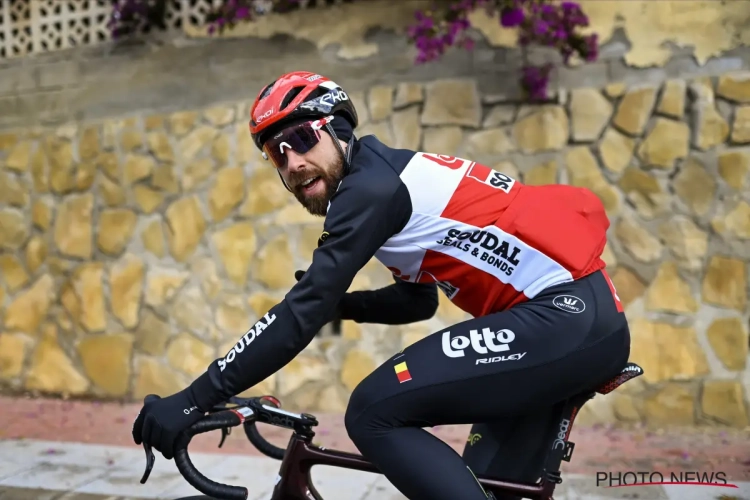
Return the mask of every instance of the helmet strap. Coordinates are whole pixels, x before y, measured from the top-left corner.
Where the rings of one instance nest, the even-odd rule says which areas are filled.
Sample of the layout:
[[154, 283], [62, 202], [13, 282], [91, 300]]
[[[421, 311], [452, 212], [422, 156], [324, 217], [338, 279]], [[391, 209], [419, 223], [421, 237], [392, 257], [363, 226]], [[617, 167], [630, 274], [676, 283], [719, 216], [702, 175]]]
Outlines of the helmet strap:
[[348, 174], [350, 169], [351, 163], [351, 159], [355, 137], [353, 133], [352, 136], [349, 140], [347, 144], [347, 149], [345, 153], [339, 141], [333, 128], [330, 123], [326, 123], [325, 127], [327, 131], [331, 136], [334, 139], [334, 143], [344, 160], [344, 175]]

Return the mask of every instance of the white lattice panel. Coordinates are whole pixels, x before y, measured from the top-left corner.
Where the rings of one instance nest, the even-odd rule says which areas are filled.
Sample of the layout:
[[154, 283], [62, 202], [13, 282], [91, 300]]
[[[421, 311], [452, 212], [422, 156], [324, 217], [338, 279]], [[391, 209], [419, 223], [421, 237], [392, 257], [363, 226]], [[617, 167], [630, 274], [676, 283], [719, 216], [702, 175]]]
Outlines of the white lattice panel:
[[[0, 59], [17, 57], [26, 55], [100, 43], [110, 41], [111, 36], [108, 24], [112, 11], [112, 0], [0, 0]], [[215, 0], [169, 0], [166, 16], [166, 24], [169, 29], [180, 29], [184, 23], [199, 25], [203, 24], [207, 13]]]
[[[110, 30], [107, 26], [112, 12], [112, 0], [0, 0], [0, 59], [17, 57], [26, 55], [106, 42], [111, 40]], [[184, 27], [198, 28], [205, 25], [207, 14], [214, 7], [220, 6], [224, 0], [168, 0], [168, 7], [166, 13], [166, 24], [169, 30], [180, 30]], [[332, 3], [339, 4], [344, 0], [301, 0], [300, 8], [321, 7]], [[256, 0], [255, 8], [262, 12], [270, 7], [270, 0]]]
[[24, 55], [33, 51], [31, 11], [29, 2], [14, 0], [0, 0], [0, 57], [7, 58], [20, 55]]
[[107, 25], [112, 9], [104, 3], [91, 0], [75, 0], [71, 1], [49, 0], [30, 0], [31, 8], [32, 36], [33, 52], [44, 52], [69, 48], [77, 46], [96, 44], [109, 39], [109, 32]]

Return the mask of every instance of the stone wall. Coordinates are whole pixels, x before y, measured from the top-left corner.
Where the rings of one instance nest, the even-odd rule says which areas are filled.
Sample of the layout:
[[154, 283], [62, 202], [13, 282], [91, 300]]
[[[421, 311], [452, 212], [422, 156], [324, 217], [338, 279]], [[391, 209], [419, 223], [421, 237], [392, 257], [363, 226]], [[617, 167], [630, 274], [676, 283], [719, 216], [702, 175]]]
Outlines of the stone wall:
[[[256, 154], [246, 130], [247, 102], [233, 102], [170, 114], [137, 113], [127, 118], [0, 134], [0, 306], [0, 377], [6, 390], [130, 399], [179, 390], [236, 341], [294, 283], [293, 270], [306, 268], [323, 222], [308, 215], [281, 186], [274, 171]], [[748, 268], [750, 229], [750, 73], [733, 73], [714, 78], [666, 81], [663, 85], [608, 85], [605, 89], [583, 88], [561, 93], [558, 102], [538, 106], [503, 103], [479, 91], [473, 79], [450, 79], [374, 87], [351, 94], [363, 118], [358, 134], [374, 133], [390, 145], [472, 157], [529, 184], [565, 183], [588, 187], [602, 199], [613, 222], [605, 259], [632, 326], [634, 360], [647, 370], [643, 379], [614, 394], [593, 400], [582, 417], [591, 421], [747, 425]], [[250, 391], [277, 393], [289, 408], [341, 411], [357, 382], [395, 352], [435, 330], [466, 318], [442, 296], [437, 317], [405, 328], [345, 323], [341, 337], [321, 336], [283, 370]], [[391, 282], [388, 273], [374, 260], [360, 272], [351, 289], [379, 287]]]
[[[194, 25], [204, 17], [208, 0], [175, 0], [172, 5], [182, 4], [180, 14], [173, 13], [172, 21], [182, 17], [182, 28], [168, 34], [114, 45], [90, 39], [91, 45], [83, 44], [76, 49], [41, 51], [43, 47], [55, 48], [49, 39], [59, 39], [64, 47], [81, 38], [80, 28], [84, 19], [101, 31], [101, 15], [91, 12], [102, 8], [93, 4], [72, 8], [79, 0], [45, 0], [45, 4], [68, 4], [68, 12], [75, 10], [75, 31], [53, 13], [58, 9], [46, 8], [54, 17], [20, 17], [18, 23], [0, 27], [16, 36], [0, 41], [0, 45], [37, 47], [41, 52], [25, 57], [0, 60], [0, 129], [40, 126], [58, 126], [71, 121], [82, 122], [129, 115], [137, 110], [164, 113], [213, 106], [216, 102], [248, 99], [256, 90], [290, 68], [309, 69], [331, 77], [350, 90], [364, 91], [374, 85], [406, 81], [424, 82], [447, 77], [472, 77], [482, 92], [500, 99], [521, 100], [518, 72], [523, 60], [521, 51], [515, 45], [516, 33], [479, 11], [472, 15], [476, 45], [473, 51], [450, 50], [437, 63], [415, 66], [416, 49], [403, 37], [406, 27], [413, 19], [414, 9], [431, 5], [430, 0], [369, 0], [281, 15], [264, 16], [256, 22], [239, 25], [222, 38], [210, 37]], [[693, 78], [750, 68], [750, 51], [745, 47], [750, 40], [750, 4], [746, 2], [688, 2], [681, 0], [612, 0], [583, 0], [583, 7], [591, 19], [590, 29], [601, 36], [602, 50], [597, 61], [572, 67], [559, 66], [552, 74], [552, 90], [602, 86], [612, 82], [659, 84], [669, 78]], [[531, 50], [529, 56], [533, 62], [550, 61], [560, 63], [560, 56], [549, 50]], [[18, 2], [13, 7], [22, 10], [25, 2]], [[337, 18], [347, 19], [345, 23], [330, 22]]]
[[[633, 327], [633, 360], [645, 366], [646, 375], [610, 396], [596, 398], [583, 409], [581, 421], [663, 424], [748, 426], [748, 260], [750, 256], [750, 63], [747, 2], [583, 1], [604, 46], [596, 63], [558, 68], [553, 75], [551, 101], [544, 105], [523, 105], [517, 79], [522, 53], [514, 46], [515, 34], [478, 12], [472, 17], [477, 45], [473, 52], [450, 51], [436, 64], [414, 66], [415, 51], [402, 36], [406, 23], [425, 0], [374, 0], [280, 16], [237, 27], [218, 40], [206, 38], [193, 22], [181, 24], [183, 33], [118, 45], [102, 44], [0, 61], [0, 391], [133, 400], [152, 392], [167, 394], [180, 389], [220, 355], [294, 283], [293, 271], [306, 268], [323, 222], [300, 209], [253, 147], [246, 129], [247, 100], [274, 77], [293, 68], [319, 71], [347, 87], [363, 119], [359, 134], [373, 133], [391, 145], [470, 157], [530, 184], [566, 183], [588, 187], [604, 201], [612, 222], [605, 259]], [[297, 360], [249, 392], [279, 394], [288, 408], [341, 411], [355, 383], [395, 352], [435, 330], [467, 318], [443, 297], [434, 319], [403, 328], [345, 322], [340, 338], [323, 331]], [[391, 276], [374, 260], [359, 273], [351, 289], [377, 288], [391, 283]], [[201, 2], [182, 0], [183, 18], [191, 17]], [[532, 61], [557, 60], [547, 51], [531, 51]], [[348, 23], [329, 23], [338, 14]]]

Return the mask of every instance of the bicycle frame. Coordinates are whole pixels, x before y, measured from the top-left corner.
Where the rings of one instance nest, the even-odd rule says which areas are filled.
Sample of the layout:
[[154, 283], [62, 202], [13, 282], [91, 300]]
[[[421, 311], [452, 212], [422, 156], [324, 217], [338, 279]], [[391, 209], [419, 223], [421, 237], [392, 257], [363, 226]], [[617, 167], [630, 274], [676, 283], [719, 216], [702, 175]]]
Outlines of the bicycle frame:
[[[282, 460], [271, 500], [324, 500], [312, 483], [310, 473], [314, 465], [325, 465], [381, 474], [376, 467], [360, 455], [312, 445], [313, 429], [318, 423], [314, 416], [306, 413], [299, 414], [280, 409], [280, 402], [272, 396], [249, 399], [231, 398], [229, 403], [237, 406], [231, 407], [225, 405], [217, 406], [206, 416], [181, 434], [175, 445], [174, 461], [182, 476], [198, 490], [212, 498], [246, 500], [249, 493], [246, 488], [218, 483], [206, 478], [194, 467], [186, 450], [193, 436], [214, 430], [222, 430], [221, 446], [231, 427], [242, 425], [249, 440], [263, 455]], [[582, 406], [597, 394], [607, 394], [629, 380], [643, 374], [643, 369], [634, 363], [628, 363], [621, 373], [597, 389], [592, 389], [560, 403], [557, 424], [548, 430], [545, 442], [549, 443], [541, 476], [536, 484], [506, 481], [477, 474], [478, 481], [486, 491], [499, 495], [517, 495], [536, 500], [551, 500], [556, 485], [561, 483], [560, 466], [562, 461], [570, 461], [574, 446], [569, 440], [575, 418]], [[294, 430], [285, 450], [265, 441], [255, 428], [256, 421]], [[149, 445], [144, 443], [148, 463], [140, 484], [145, 483], [153, 467], [155, 458]]]
[[[381, 473], [378, 469], [360, 455], [334, 450], [327, 450], [311, 444], [309, 437], [300, 435], [295, 432], [290, 439], [284, 459], [280, 468], [273, 494], [270, 500], [324, 500], [312, 483], [310, 472], [312, 467], [316, 465], [326, 465], [373, 473]], [[538, 485], [529, 485], [520, 483], [506, 482], [481, 476], [476, 477], [485, 490], [496, 494], [507, 493], [522, 495], [526, 498], [544, 500], [551, 499], [556, 484], [545, 479]]]

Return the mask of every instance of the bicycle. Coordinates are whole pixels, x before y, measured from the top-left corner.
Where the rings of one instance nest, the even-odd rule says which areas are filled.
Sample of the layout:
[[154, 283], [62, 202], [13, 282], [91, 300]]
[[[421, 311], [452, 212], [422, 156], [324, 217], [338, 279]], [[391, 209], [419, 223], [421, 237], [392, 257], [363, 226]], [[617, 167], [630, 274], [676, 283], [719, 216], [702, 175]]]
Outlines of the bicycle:
[[[206, 416], [181, 434], [175, 445], [174, 461], [179, 471], [188, 482], [205, 496], [186, 497], [178, 500], [207, 499], [246, 500], [249, 494], [247, 488], [218, 483], [202, 475], [191, 462], [187, 449], [191, 440], [195, 435], [216, 430], [222, 430], [221, 447], [233, 428], [242, 425], [249, 441], [264, 455], [282, 461], [271, 500], [324, 500], [311, 482], [310, 469], [315, 465], [326, 465], [373, 473], [381, 472], [360, 455], [336, 450], [330, 450], [313, 444], [312, 439], [316, 433], [311, 429], [318, 424], [316, 417], [307, 413], [294, 413], [281, 409], [280, 401], [272, 395], [253, 398], [231, 398], [228, 402], [211, 409]], [[481, 475], [476, 476], [485, 490], [494, 494], [514, 494], [536, 500], [551, 500], [556, 485], [562, 482], [560, 467], [562, 460], [570, 462], [575, 444], [569, 440], [574, 420], [580, 408], [597, 394], [608, 394], [626, 382], [643, 374], [643, 369], [635, 363], [628, 363], [621, 373], [600, 387], [586, 391], [565, 401], [560, 410], [558, 425], [549, 430], [549, 448], [541, 478], [534, 484], [506, 481]], [[277, 447], [263, 438], [256, 427], [256, 421], [294, 430], [286, 448]], [[155, 458], [150, 446], [144, 443], [147, 465], [140, 483], [145, 484], [154, 465]]]

